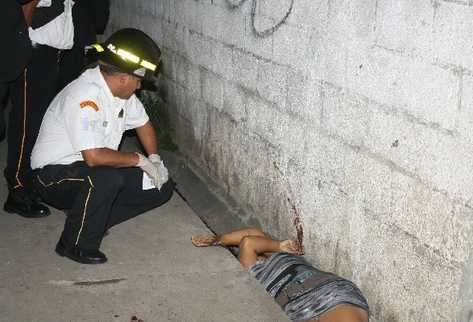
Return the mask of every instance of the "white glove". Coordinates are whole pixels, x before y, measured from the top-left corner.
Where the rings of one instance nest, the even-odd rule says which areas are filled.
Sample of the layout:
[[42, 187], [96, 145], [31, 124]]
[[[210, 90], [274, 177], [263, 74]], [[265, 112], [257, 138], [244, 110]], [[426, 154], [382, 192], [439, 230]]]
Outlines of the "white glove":
[[163, 184], [168, 181], [169, 177], [169, 173], [163, 162], [158, 154], [150, 154], [148, 158], [158, 169], [160, 176], [162, 180], [162, 184]]
[[136, 166], [140, 167], [149, 177], [153, 180], [154, 184], [158, 190], [161, 189], [162, 185], [167, 181], [167, 175], [165, 179], [161, 173], [161, 172], [157, 166], [147, 158], [143, 155], [139, 153], [135, 153], [139, 156], [139, 160]]

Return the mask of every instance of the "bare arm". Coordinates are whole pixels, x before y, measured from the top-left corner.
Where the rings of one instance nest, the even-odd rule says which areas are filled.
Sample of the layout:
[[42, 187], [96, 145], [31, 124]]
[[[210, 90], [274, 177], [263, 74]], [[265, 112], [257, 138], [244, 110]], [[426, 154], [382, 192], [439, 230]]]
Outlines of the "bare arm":
[[142, 126], [137, 128], [136, 127], [136, 131], [139, 139], [145, 150], [148, 155], [148, 156], [152, 154], [157, 154], [158, 150], [157, 145], [158, 143], [155, 130], [153, 126], [150, 121], [149, 121]]
[[34, 11], [39, 1], [40, 0], [34, 0], [26, 4], [22, 5], [22, 8], [26, 23], [28, 27], [31, 26], [33, 18]]
[[117, 168], [124, 167], [132, 167], [137, 165], [139, 158], [136, 153], [126, 153], [106, 148], [95, 148], [97, 149], [82, 150], [81, 153], [87, 165], [91, 167], [104, 166], [108, 166]]

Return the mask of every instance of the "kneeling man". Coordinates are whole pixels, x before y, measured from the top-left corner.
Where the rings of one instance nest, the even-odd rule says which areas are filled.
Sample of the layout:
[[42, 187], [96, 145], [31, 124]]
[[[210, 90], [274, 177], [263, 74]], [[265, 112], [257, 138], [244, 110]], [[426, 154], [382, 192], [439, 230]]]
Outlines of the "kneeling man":
[[[152, 79], [157, 69], [161, 54], [159, 48], [150, 37], [137, 29], [123, 29], [113, 34], [103, 45], [95, 45], [99, 59], [99, 66], [85, 71], [80, 77], [71, 83], [56, 96], [45, 114], [31, 158], [31, 167], [35, 169], [37, 189], [44, 201], [60, 209], [66, 210], [67, 217], [63, 231], [55, 250], [58, 254], [84, 264], [97, 264], [106, 262], [107, 258], [99, 249], [104, 233], [111, 227], [167, 202], [172, 195], [173, 185], [168, 179], [168, 172], [158, 155], [156, 134], [142, 104], [134, 94], [140, 87], [142, 79]], [[123, 134], [127, 129], [135, 129], [148, 157], [138, 153], [126, 153], [117, 151]], [[152, 180], [151, 189], [144, 189], [144, 171]]]

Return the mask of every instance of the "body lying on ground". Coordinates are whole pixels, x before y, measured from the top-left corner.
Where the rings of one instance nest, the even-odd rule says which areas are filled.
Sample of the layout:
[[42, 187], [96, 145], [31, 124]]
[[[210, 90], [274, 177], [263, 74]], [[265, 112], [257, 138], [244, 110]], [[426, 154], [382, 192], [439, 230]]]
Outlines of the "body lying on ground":
[[301, 322], [367, 322], [369, 318], [369, 309], [367, 301], [356, 285], [350, 281], [328, 272], [324, 272], [309, 264], [301, 255], [302, 249], [296, 240], [285, 240], [281, 241], [273, 239], [258, 229], [249, 228], [231, 232], [220, 236], [195, 236], [191, 238], [193, 244], [198, 247], [215, 246], [239, 246], [239, 262], [258, 280], [281, 307], [292, 321]]

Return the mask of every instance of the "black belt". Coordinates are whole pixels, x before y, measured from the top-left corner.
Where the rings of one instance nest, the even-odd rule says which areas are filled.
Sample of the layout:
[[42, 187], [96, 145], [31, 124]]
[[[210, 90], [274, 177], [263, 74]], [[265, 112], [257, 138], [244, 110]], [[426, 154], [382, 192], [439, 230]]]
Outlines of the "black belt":
[[317, 286], [320, 286], [326, 282], [333, 280], [339, 279], [339, 277], [333, 274], [329, 273], [325, 273], [323, 274], [319, 274], [313, 275], [302, 282], [295, 281], [291, 282], [282, 290], [275, 297], [275, 301], [283, 308], [293, 297], [302, 293], [303, 291], [311, 289]]

